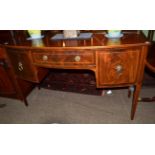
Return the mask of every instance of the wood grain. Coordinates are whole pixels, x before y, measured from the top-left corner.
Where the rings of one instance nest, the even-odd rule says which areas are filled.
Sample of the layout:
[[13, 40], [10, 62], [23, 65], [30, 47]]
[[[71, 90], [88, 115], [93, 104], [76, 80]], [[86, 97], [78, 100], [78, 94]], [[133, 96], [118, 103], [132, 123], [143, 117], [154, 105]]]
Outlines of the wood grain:
[[[53, 41], [51, 40], [52, 34], [47, 32], [45, 36], [42, 40], [44, 47], [35, 47], [31, 40], [27, 40], [27, 39], [21, 36], [19, 41], [16, 42], [16, 45], [10, 44], [8, 45], [4, 45], [4, 47], [7, 51], [8, 56], [17, 77], [23, 79], [33, 82], [40, 82], [45, 76], [46, 71], [44, 72], [47, 68], [68, 69], [87, 69], [92, 70], [95, 74], [97, 86], [95, 86], [99, 88], [118, 87], [122, 87], [134, 85], [135, 87], [131, 111], [131, 119], [133, 119], [135, 115], [136, 110], [138, 103], [138, 99], [141, 88], [143, 78], [144, 70], [148, 49], [149, 44], [150, 44], [142, 33], [138, 33], [132, 32], [133, 33], [125, 32], [123, 35], [123, 37], [117, 40], [113, 40], [106, 38], [103, 33], [94, 33], [91, 39], [85, 40], [69, 40]], [[38, 74], [40, 69], [42, 70], [41, 75]]]

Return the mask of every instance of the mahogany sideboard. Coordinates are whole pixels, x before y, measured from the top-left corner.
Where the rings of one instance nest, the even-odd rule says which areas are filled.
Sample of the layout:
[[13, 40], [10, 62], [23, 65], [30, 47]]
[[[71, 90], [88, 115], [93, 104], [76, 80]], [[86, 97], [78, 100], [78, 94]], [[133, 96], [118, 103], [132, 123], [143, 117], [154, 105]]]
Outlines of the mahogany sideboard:
[[90, 39], [80, 40], [51, 40], [52, 35], [50, 33], [46, 33], [42, 39], [33, 40], [25, 38], [22, 39], [22, 41], [17, 41], [15, 45], [4, 45], [8, 58], [13, 68], [15, 75], [20, 79], [36, 83], [40, 83], [40, 81], [45, 77], [48, 68], [63, 69], [73, 69], [77, 70], [82, 69], [87, 70], [91, 70], [95, 73], [96, 83], [96, 87], [98, 88], [127, 87], [134, 86], [133, 98], [131, 112], [131, 119], [134, 119], [135, 114], [138, 102], [138, 97], [141, 89], [144, 71], [148, 48], [149, 43], [150, 44], [142, 33], [128, 32], [123, 32], [123, 36], [119, 39], [109, 39], [105, 37], [104, 33], [94, 33]]
[[[14, 45], [14, 43], [12, 35], [10, 30], [0, 30], [0, 96], [3, 97], [7, 97], [17, 99], [24, 101], [25, 105], [28, 105], [26, 98], [29, 93], [31, 92], [35, 85], [34, 84], [34, 83], [20, 79], [21, 78], [18, 78], [14, 72], [13, 67], [9, 61], [5, 48], [4, 44], [9, 44]], [[1, 106], [5, 105], [2, 103], [0, 103]]]

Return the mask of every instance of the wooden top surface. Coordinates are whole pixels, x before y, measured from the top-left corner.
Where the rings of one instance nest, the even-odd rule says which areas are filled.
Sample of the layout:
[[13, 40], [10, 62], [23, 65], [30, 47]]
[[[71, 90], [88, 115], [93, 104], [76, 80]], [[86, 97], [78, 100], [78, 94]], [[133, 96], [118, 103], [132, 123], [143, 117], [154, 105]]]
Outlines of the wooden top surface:
[[[23, 36], [22, 41], [16, 41], [16, 45], [13, 46], [20, 47], [19, 48], [24, 46], [25, 48], [29, 47], [34, 48], [38, 47], [40, 48], [44, 47], [63, 48], [103, 48], [119, 47], [130, 46], [134, 46], [149, 45], [150, 43], [146, 40], [145, 36], [141, 33], [129, 32], [123, 32], [123, 37], [122, 37], [118, 39], [110, 39], [106, 37], [104, 32], [100, 33], [93, 33], [93, 34], [91, 39], [83, 40], [75, 40], [77, 39], [69, 40], [51, 40], [52, 35], [49, 33], [45, 33], [43, 38], [41, 39], [32, 40], [28, 40], [27, 41], [28, 37], [24, 37]], [[12, 46], [11, 44], [10, 44], [6, 46]]]

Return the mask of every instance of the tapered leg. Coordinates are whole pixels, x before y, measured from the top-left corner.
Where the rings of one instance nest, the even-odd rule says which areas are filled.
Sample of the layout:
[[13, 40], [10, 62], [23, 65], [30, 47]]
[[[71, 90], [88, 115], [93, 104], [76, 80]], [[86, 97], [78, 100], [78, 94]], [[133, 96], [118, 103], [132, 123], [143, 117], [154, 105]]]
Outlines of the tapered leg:
[[41, 83], [39, 83], [37, 84], [36, 85], [39, 90], [41, 89]]
[[128, 98], [132, 97], [131, 96], [131, 91], [129, 87], [128, 92]]
[[24, 101], [25, 106], [28, 106], [28, 103], [26, 99], [22, 100]]
[[135, 87], [135, 91], [134, 91], [132, 104], [131, 113], [131, 120], [133, 120], [135, 115], [136, 110], [138, 103], [138, 99], [141, 88], [141, 84], [137, 84]]

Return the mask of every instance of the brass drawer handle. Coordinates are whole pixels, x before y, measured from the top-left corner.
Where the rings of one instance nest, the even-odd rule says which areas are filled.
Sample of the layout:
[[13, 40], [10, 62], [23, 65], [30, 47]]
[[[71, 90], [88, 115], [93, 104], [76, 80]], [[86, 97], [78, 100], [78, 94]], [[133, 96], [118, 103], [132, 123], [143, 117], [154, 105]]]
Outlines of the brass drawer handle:
[[81, 59], [81, 57], [79, 56], [75, 56], [74, 60], [77, 62], [79, 62]]
[[115, 68], [116, 72], [118, 73], [122, 73], [123, 69], [123, 66], [121, 65], [117, 65]]
[[24, 67], [23, 69], [23, 65], [20, 61], [18, 64], [18, 69], [19, 71], [23, 71]]
[[43, 61], [47, 61], [48, 60], [48, 56], [47, 55], [43, 55], [43, 58], [42, 56]]

